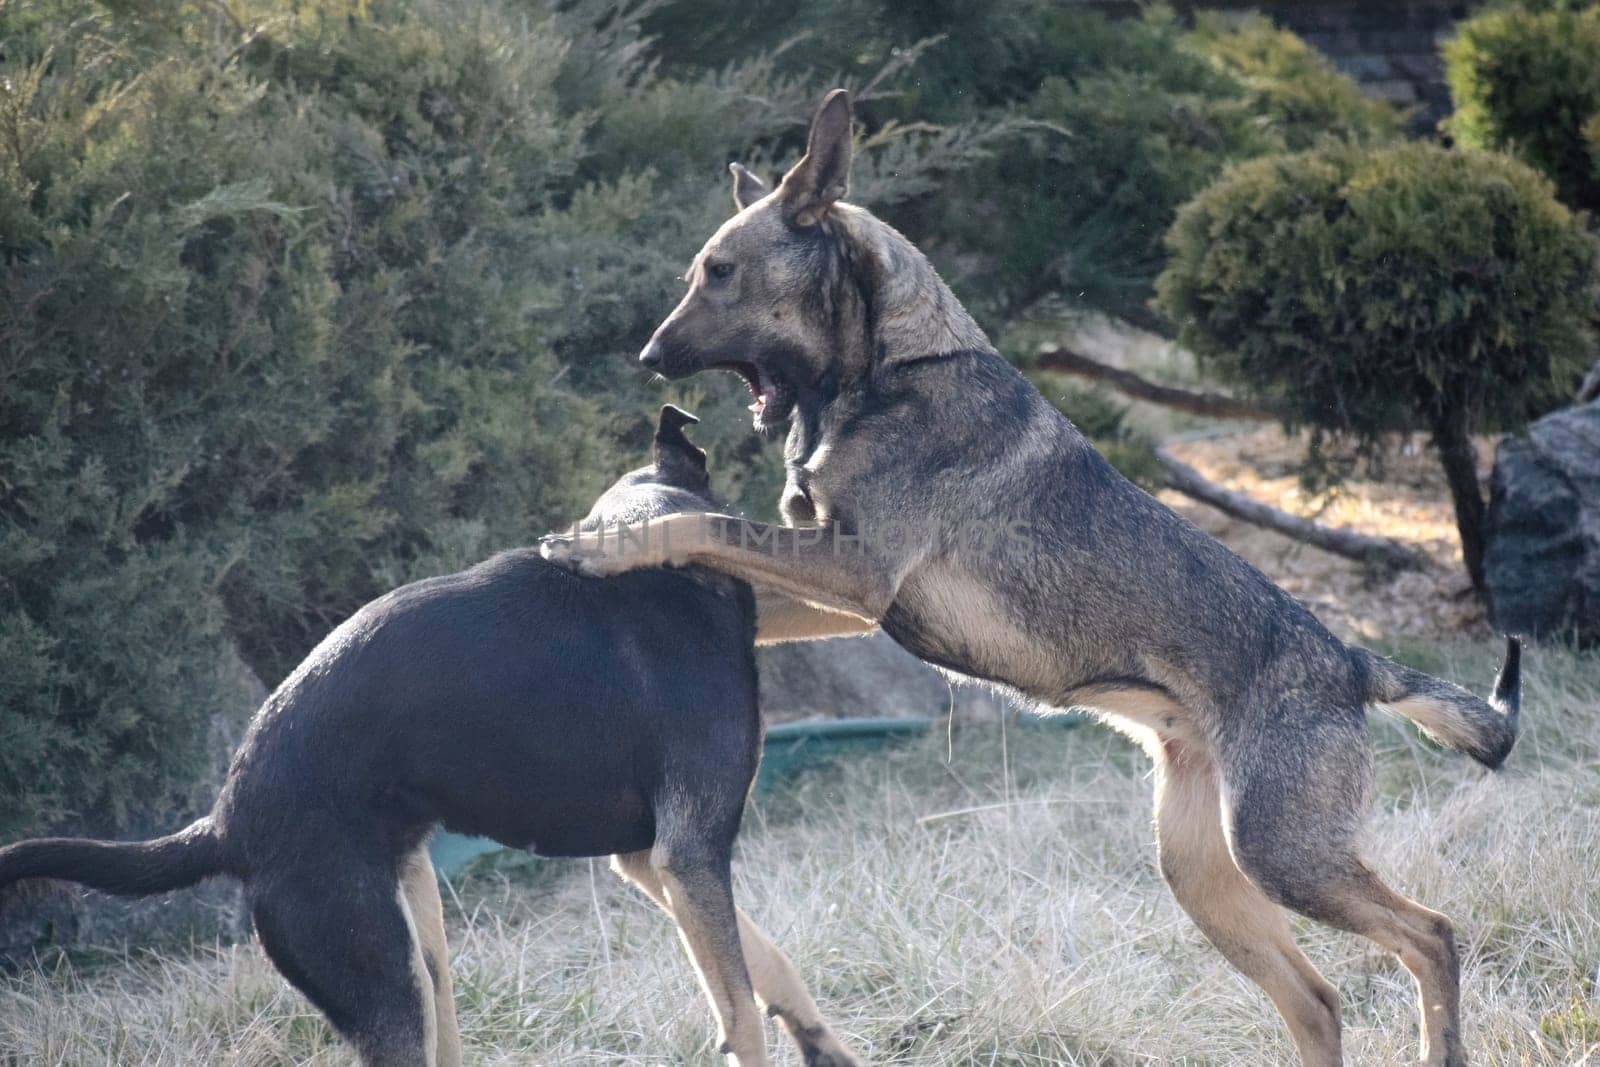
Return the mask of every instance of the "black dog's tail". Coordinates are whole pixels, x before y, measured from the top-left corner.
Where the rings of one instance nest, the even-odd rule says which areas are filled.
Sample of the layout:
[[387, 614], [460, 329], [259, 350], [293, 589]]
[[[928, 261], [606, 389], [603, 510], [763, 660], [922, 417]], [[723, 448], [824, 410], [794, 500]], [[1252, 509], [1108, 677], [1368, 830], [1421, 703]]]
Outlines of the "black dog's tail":
[[1369, 674], [1368, 699], [1412, 721], [1429, 736], [1444, 746], [1466, 753], [1490, 769], [1497, 769], [1509, 754], [1517, 739], [1521, 702], [1521, 641], [1508, 635], [1505, 656], [1488, 702], [1480, 699], [1460, 687], [1362, 650]]
[[223, 848], [208, 815], [176, 833], [144, 842], [119, 842], [65, 838], [40, 838], [18, 842], [0, 849], [0, 890], [21, 879], [39, 877], [69, 880], [105, 892], [130, 896], [141, 896], [187, 887], [223, 870]]

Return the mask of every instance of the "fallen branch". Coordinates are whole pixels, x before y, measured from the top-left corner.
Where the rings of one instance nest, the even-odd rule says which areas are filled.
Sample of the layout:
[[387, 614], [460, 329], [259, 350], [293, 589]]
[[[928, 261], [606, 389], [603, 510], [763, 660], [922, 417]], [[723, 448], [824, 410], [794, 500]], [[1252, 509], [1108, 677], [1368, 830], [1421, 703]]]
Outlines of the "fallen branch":
[[1415, 550], [1392, 539], [1368, 535], [1341, 528], [1326, 526], [1261, 503], [1241, 493], [1221, 487], [1171, 455], [1163, 448], [1158, 448], [1154, 454], [1166, 473], [1169, 487], [1243, 521], [1269, 529], [1341, 556], [1395, 570], [1418, 569], [1428, 564], [1427, 558]]
[[1083, 354], [1055, 345], [1044, 345], [1039, 350], [1035, 366], [1040, 369], [1060, 372], [1108, 384], [1128, 396], [1201, 416], [1266, 421], [1277, 418], [1274, 414], [1240, 399], [1224, 394], [1191, 390], [1160, 384], [1133, 372], [1108, 365]]
[[1600, 361], [1596, 361], [1581, 383], [1575, 399], [1578, 404], [1583, 404], [1600, 399]]

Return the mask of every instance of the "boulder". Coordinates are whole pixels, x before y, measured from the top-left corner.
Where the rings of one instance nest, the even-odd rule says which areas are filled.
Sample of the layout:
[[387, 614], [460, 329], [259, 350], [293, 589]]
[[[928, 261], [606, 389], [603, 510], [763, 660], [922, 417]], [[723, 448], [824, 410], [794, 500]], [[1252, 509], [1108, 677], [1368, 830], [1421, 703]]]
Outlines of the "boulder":
[[940, 672], [908, 653], [880, 630], [866, 636], [772, 645], [758, 650], [762, 708], [770, 723], [813, 718], [931, 717], [949, 713], [953, 705], [959, 715], [989, 717], [1004, 709], [1008, 701], [987, 688], [950, 682]]
[[1524, 437], [1506, 439], [1499, 447], [1492, 476], [1485, 565], [1492, 623], [1501, 631], [1576, 642], [1582, 648], [1600, 643], [1600, 400], [1554, 412], [1532, 423]]

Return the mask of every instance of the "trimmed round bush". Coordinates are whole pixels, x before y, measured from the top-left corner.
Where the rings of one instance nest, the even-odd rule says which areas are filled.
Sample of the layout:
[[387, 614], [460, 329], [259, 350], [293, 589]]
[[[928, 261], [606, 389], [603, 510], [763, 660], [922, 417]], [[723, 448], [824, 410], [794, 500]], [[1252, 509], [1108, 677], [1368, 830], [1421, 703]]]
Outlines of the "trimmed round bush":
[[1551, 177], [1565, 203], [1590, 210], [1600, 209], [1600, 146], [1591, 136], [1600, 118], [1600, 5], [1577, 9], [1561, 6], [1536, 12], [1516, 7], [1488, 11], [1461, 24], [1457, 35], [1443, 50], [1456, 111], [1446, 125], [1461, 145], [1510, 151]]
[[1179, 326], [1180, 338], [1208, 367], [1281, 412], [1287, 423], [1373, 447], [1385, 433], [1422, 427], [1430, 431], [1451, 485], [1466, 561], [1476, 587], [1482, 589], [1482, 505], [1470, 432], [1485, 424], [1508, 429], [1559, 400], [1572, 377], [1585, 365], [1587, 318], [1592, 306], [1596, 249], [1577, 216], [1555, 199], [1549, 179], [1504, 155], [1414, 143], [1373, 150], [1334, 146], [1241, 164], [1183, 208], [1166, 239], [1172, 260], [1157, 282], [1159, 303]]

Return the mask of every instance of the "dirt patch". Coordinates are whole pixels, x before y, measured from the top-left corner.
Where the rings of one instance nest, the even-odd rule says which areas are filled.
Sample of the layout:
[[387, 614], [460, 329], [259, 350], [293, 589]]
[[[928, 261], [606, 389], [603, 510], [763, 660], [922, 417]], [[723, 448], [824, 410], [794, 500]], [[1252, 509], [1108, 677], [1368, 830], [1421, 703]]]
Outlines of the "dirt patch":
[[[1427, 569], [1388, 576], [1372, 574], [1363, 565], [1226, 516], [1171, 490], [1159, 493], [1161, 499], [1241, 555], [1313, 610], [1335, 632], [1353, 641], [1403, 641], [1486, 635], [1489, 631], [1483, 607], [1470, 592], [1446, 485], [1437, 461], [1421, 436], [1405, 441], [1388, 454], [1380, 479], [1353, 477], [1334, 493], [1319, 496], [1305, 493], [1295, 472], [1308, 447], [1305, 437], [1265, 425], [1218, 437], [1170, 444], [1169, 452], [1213, 481], [1275, 507], [1328, 524], [1399, 540], [1423, 552], [1432, 563]], [[1493, 442], [1479, 441], [1479, 479], [1486, 478], [1492, 461]]]

